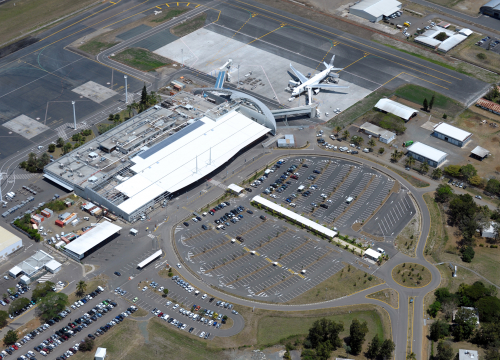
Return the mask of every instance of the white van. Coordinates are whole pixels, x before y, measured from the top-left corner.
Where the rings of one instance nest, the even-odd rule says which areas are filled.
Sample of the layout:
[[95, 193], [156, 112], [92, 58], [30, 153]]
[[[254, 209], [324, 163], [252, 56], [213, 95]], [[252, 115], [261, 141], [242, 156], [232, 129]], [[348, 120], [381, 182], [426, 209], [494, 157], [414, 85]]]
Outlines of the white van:
[[304, 185], [300, 185], [297, 190], [300, 192], [300, 191], [304, 190], [305, 186]]
[[89, 221], [89, 217], [83, 217], [84, 220]]
[[194, 292], [194, 295], [198, 295], [200, 292], [201, 291], [197, 290]]

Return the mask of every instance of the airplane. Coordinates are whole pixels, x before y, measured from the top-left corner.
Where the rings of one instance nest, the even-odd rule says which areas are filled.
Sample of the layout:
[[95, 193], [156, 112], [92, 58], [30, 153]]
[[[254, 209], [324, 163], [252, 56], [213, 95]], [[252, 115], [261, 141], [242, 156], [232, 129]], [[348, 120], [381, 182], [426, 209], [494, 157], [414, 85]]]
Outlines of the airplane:
[[326, 69], [312, 77], [313, 78], [308, 79], [301, 73], [297, 70], [290, 63], [290, 67], [300, 82], [290, 80], [290, 84], [298, 86], [293, 88], [292, 97], [300, 96], [301, 92], [308, 91], [308, 104], [311, 104], [312, 100], [312, 90], [315, 89], [315, 94], [319, 93], [320, 88], [321, 89], [348, 88], [348, 86], [342, 86], [330, 84], [321, 84], [321, 81], [328, 77], [334, 77], [338, 79], [339, 75], [335, 73], [330, 75], [330, 71], [343, 70], [343, 68], [337, 68], [333, 67], [335, 55], [333, 55], [331, 60], [329, 64], [323, 62]]

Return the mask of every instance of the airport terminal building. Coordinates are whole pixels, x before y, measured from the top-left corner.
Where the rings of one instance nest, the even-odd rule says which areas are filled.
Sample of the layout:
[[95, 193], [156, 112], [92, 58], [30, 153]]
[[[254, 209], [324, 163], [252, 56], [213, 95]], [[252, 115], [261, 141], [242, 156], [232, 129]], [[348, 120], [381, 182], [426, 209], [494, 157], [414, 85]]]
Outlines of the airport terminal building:
[[242, 150], [264, 138], [268, 132], [275, 133], [276, 125], [274, 118], [268, 109], [257, 99], [225, 89], [221, 90], [230, 93], [228, 101], [215, 106], [202, 94], [196, 95], [181, 93], [171, 99], [168, 108], [156, 106], [145, 111], [46, 166], [44, 170], [45, 178], [106, 209], [127, 221], [134, 222], [160, 205], [165, 205], [173, 194], [203, 179], [234, 157]]

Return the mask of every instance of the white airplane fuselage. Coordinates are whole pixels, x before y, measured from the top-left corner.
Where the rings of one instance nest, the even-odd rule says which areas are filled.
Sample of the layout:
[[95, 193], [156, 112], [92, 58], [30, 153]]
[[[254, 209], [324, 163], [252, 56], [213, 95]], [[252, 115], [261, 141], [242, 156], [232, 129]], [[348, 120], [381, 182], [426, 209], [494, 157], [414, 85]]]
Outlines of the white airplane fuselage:
[[328, 67], [328, 68], [317, 74], [312, 77], [305, 82], [298, 86], [294, 88], [292, 92], [292, 96], [297, 96], [306, 91], [307, 91], [307, 86], [312, 85], [318, 84], [322, 81], [327, 77], [329, 76], [332, 67]]

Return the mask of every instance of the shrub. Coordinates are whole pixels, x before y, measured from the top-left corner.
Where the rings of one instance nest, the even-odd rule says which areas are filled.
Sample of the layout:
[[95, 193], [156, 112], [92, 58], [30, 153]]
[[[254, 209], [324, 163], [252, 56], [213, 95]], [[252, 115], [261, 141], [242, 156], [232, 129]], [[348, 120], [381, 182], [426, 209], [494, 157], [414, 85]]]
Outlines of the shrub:
[[476, 57], [482, 60], [484, 60], [488, 57], [483, 53], [479, 53], [475, 56], [478, 56]]

